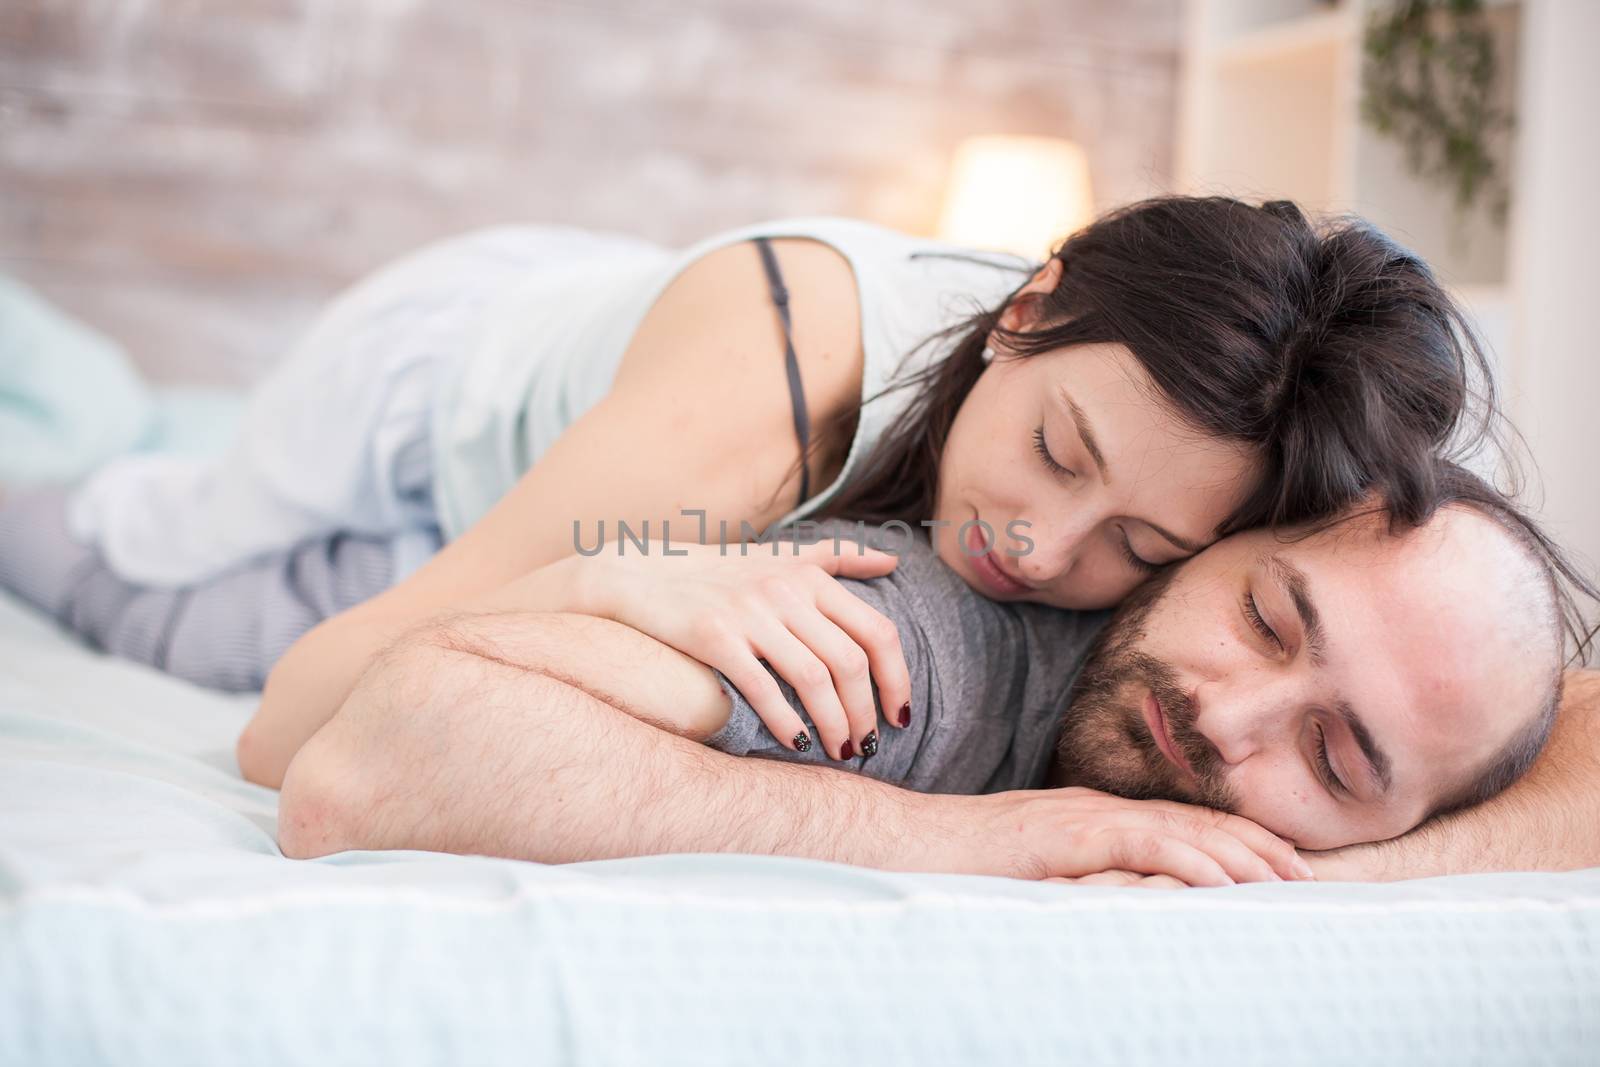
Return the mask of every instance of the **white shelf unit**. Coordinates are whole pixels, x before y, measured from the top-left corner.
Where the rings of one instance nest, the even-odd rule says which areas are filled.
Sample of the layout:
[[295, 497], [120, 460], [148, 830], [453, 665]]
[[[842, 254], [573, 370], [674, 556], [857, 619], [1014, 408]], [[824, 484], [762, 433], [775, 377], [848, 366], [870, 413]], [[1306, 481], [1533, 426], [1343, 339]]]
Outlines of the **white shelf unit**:
[[1502, 100], [1515, 114], [1514, 143], [1504, 152], [1511, 188], [1510, 218], [1501, 226], [1481, 208], [1461, 221], [1471, 243], [1460, 243], [1450, 190], [1420, 181], [1406, 169], [1402, 149], [1365, 126], [1360, 117], [1361, 37], [1378, 0], [1187, 0], [1177, 159], [1179, 188], [1188, 192], [1225, 192], [1250, 198], [1289, 197], [1318, 212], [1356, 211], [1423, 255], [1466, 306], [1496, 358], [1496, 372], [1513, 422], [1526, 438], [1536, 467], [1535, 488], [1525, 498], [1554, 534], [1600, 575], [1600, 473], [1596, 466], [1596, 410], [1600, 410], [1600, 347], [1593, 325], [1594, 248], [1600, 247], [1600, 216], [1589, 207], [1600, 162], [1600, 64], [1593, 53], [1600, 38], [1600, 0], [1487, 0], [1500, 63]]
[[[1177, 164], [1178, 186], [1186, 192], [1219, 192], [1251, 199], [1288, 198], [1315, 214], [1355, 213], [1363, 216], [1424, 257], [1469, 307], [1500, 363], [1509, 359], [1514, 337], [1507, 228], [1482, 202], [1458, 220], [1449, 189], [1416, 178], [1407, 167], [1403, 147], [1366, 126], [1360, 114], [1364, 30], [1378, 0], [1186, 0]], [[1489, 10], [1499, 59], [1502, 103], [1509, 106], [1515, 97], [1519, 3], [1492, 3]]]

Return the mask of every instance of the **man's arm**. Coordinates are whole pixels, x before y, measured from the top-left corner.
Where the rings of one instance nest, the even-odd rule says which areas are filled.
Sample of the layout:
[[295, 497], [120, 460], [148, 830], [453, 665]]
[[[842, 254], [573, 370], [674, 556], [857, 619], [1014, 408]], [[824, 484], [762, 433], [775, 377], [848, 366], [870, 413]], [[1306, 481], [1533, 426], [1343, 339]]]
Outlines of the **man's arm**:
[[[635, 330], [607, 395], [581, 416], [490, 510], [402, 582], [303, 633], [275, 664], [266, 681], [258, 721], [240, 738], [240, 768], [251, 780], [276, 787], [296, 749], [332, 715], [374, 655], [404, 632], [445, 611], [471, 609], [468, 601], [574, 552], [573, 522], [592, 532], [598, 521], [676, 516], [687, 498], [703, 511], [711, 530], [745, 521], [762, 530], [784, 514], [798, 482], [790, 400], [782, 372], [783, 336], [773, 316], [760, 257], [747, 241], [710, 252], [679, 274]], [[848, 262], [826, 244], [778, 239], [776, 246], [794, 302], [796, 347], [817, 426], [859, 398], [862, 358], [854, 284]], [[574, 610], [542, 604], [534, 610]], [[682, 535], [694, 525], [674, 522]]]
[[[501, 641], [486, 652], [525, 668], [534, 660], [560, 671], [565, 678], [609, 679], [611, 690], [597, 695], [634, 716], [698, 739], [708, 737], [726, 720], [728, 705], [708, 667], [629, 627], [586, 616], [599, 614], [601, 595], [597, 565], [608, 561], [571, 556], [537, 569], [505, 585], [462, 602], [456, 609], [460, 614], [575, 612], [564, 627], [543, 634], [538, 648], [527, 647], [520, 634], [505, 628]], [[330, 718], [339, 705], [274, 688], [281, 675], [275, 669], [262, 702], [237, 742], [237, 757], [243, 777], [258, 784], [281, 788], [287, 768], [299, 748]], [[381, 650], [394, 636], [378, 642], [376, 632], [369, 635]], [[311, 676], [302, 671], [290, 674], [303, 682]]]
[[1526, 870], [1567, 870], [1600, 865], [1600, 671], [1569, 672], [1558, 718], [1544, 751], [1526, 775], [1500, 795], [1476, 807], [1434, 820], [1397, 839], [1306, 855], [1320, 879], [1384, 881], [1483, 871]]
[[[832, 768], [729, 756], [642, 721], [608, 702], [648, 690], [669, 723], [681, 722], [669, 703], [679, 697], [668, 673], [638, 660], [637, 649], [611, 641], [625, 626], [576, 615], [457, 615], [414, 631], [375, 659], [339, 710], [296, 755], [284, 780], [279, 817], [279, 843], [289, 857], [311, 857], [349, 849], [423, 849], [561, 862], [671, 852], [744, 852], [806, 857], [892, 869], [1031, 877], [1083, 875], [1109, 869], [1171, 874], [1195, 886], [1293, 876], [1294, 850], [1255, 825], [1218, 811], [1114, 797], [1086, 789], [1022, 791], [973, 797], [920, 794]], [[575, 638], [586, 648], [582, 675], [630, 687], [602, 700], [592, 685], [550, 663]], [[715, 715], [683, 731], [696, 734], [711, 725]], [[724, 716], [727, 698], [715, 688]]]
[[[329, 694], [347, 693], [361, 673], [351, 668], [351, 662], [365, 662], [408, 628], [365, 622], [366, 616], [357, 609], [323, 621], [292, 645], [269, 674], [259, 706], [236, 742], [236, 758], [243, 777], [257, 784], [280, 789], [290, 761], [305, 742], [332, 717], [340, 702]], [[512, 610], [535, 611], [589, 611], [580, 598], [589, 592], [581, 558], [573, 556], [544, 565], [500, 587], [457, 604], [458, 611]]]
[[522, 613], [449, 617], [414, 632], [377, 658], [338, 713], [297, 754], [284, 778], [278, 837], [287, 856], [308, 857], [348, 849], [417, 848], [563, 862], [678, 851], [775, 853], [875, 866], [938, 870], [942, 865], [919, 853], [918, 795], [848, 772], [727, 756], [695, 742], [719, 728], [729, 705], [708, 668], [620, 624], [585, 616]]

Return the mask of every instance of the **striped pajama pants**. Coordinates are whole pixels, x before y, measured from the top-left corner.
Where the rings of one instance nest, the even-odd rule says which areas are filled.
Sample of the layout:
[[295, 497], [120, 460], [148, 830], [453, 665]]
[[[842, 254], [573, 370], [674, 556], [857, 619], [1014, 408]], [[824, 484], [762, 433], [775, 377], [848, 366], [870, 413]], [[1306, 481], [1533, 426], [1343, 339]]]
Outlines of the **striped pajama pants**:
[[268, 553], [190, 586], [154, 589], [119, 578], [94, 549], [75, 542], [66, 524], [66, 489], [15, 491], [0, 499], [0, 586], [51, 616], [96, 649], [153, 666], [202, 686], [233, 691], [260, 690], [272, 665], [299, 636], [326, 618], [374, 596], [392, 584], [395, 559], [391, 539], [343, 532], [311, 538], [283, 551]]
[[[13, 490], [0, 495], [0, 586], [52, 616], [96, 648], [146, 663], [204, 686], [228, 690], [257, 690], [287, 646], [316, 623], [386, 590], [438, 550], [442, 543], [434, 502], [431, 412], [441, 375], [471, 351], [487, 308], [535, 270], [547, 269], [567, 238], [544, 227], [496, 226], [437, 242], [382, 268], [332, 301], [287, 356], [255, 390], [231, 451], [196, 468], [186, 457], [121, 456], [73, 488]], [[74, 537], [85, 501], [96, 540]]]

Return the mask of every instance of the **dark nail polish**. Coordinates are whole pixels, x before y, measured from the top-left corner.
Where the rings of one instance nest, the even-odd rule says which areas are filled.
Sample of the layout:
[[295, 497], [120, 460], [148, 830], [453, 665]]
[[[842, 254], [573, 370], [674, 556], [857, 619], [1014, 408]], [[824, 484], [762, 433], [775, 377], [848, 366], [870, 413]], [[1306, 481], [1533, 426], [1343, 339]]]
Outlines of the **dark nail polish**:
[[796, 750], [800, 752], [808, 752], [813, 745], [806, 731], [802, 730], [795, 735], [792, 742]]
[[841, 745], [841, 750], [840, 759], [845, 761], [852, 759], [854, 755], [853, 743], [848, 739]]
[[878, 748], [878, 737], [875, 730], [868, 733], [861, 743], [861, 755], [865, 757], [871, 757], [876, 755]]
[[901, 707], [898, 714], [898, 725], [903, 728], [909, 725], [911, 714], [910, 702], [906, 701]]

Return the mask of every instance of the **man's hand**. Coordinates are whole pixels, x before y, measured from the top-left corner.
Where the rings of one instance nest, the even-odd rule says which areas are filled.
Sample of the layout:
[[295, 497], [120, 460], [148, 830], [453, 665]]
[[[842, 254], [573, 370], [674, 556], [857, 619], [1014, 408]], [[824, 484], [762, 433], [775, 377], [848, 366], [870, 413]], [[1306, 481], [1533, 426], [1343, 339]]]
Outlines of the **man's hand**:
[[1064, 884], [1095, 885], [1120, 887], [1174, 889], [1189, 888], [1186, 883], [1167, 875], [1144, 875], [1137, 872], [1122, 870], [1110, 870], [1091, 875], [1076, 877], [1051, 877], [1044, 881]]
[[1070, 788], [1013, 792], [970, 798], [958, 806], [955, 821], [945, 826], [946, 851], [931, 856], [932, 869], [1010, 874], [1029, 878], [1088, 879], [1095, 884], [1154, 876], [1191, 886], [1217, 886], [1243, 882], [1309, 879], [1313, 873], [1290, 844], [1248, 819], [1211, 809], [1167, 801], [1131, 800], [1090, 789]]
[[1301, 853], [1302, 858], [1308, 863], [1319, 881], [1384, 881], [1407, 877], [1404, 873], [1385, 874], [1389, 867], [1384, 851], [1372, 844], [1362, 844], [1324, 851], [1309, 851]]

